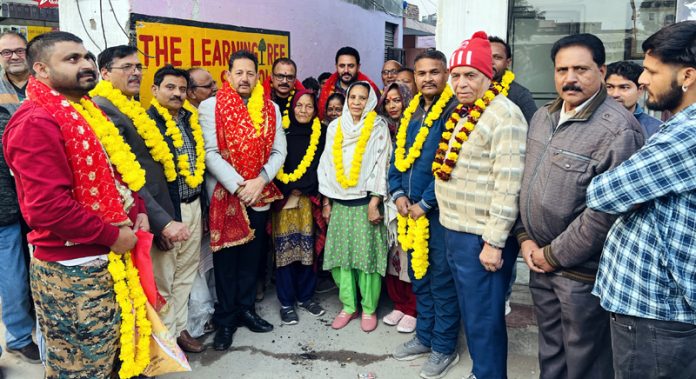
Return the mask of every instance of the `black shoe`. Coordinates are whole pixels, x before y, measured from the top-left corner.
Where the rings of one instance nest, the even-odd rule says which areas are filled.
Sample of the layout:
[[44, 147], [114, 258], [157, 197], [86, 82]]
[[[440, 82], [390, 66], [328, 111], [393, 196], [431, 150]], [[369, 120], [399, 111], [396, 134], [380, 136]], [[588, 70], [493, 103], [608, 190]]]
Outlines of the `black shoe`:
[[39, 351], [38, 346], [34, 342], [30, 342], [29, 344], [22, 348], [18, 349], [13, 349], [7, 348], [7, 352], [12, 353], [16, 355], [21, 359], [27, 362], [36, 364], [41, 363]]
[[234, 334], [236, 330], [236, 327], [230, 327], [220, 326], [218, 329], [216, 334], [214, 338], [213, 345], [214, 350], [221, 351], [227, 350], [231, 346]]
[[247, 327], [250, 331], [258, 333], [264, 333], [269, 332], [273, 330], [273, 326], [269, 323], [257, 315], [255, 311], [247, 310], [242, 312], [239, 316], [239, 323], [238, 325]]
[[320, 305], [311, 299], [303, 303], [298, 303], [299, 307], [300, 307], [314, 316], [318, 317], [322, 315], [326, 312], [325, 311]]
[[293, 306], [285, 307], [286, 306], [281, 306], [280, 311], [280, 315], [282, 323], [288, 325], [293, 325], [298, 323], [299, 319], [297, 314]]

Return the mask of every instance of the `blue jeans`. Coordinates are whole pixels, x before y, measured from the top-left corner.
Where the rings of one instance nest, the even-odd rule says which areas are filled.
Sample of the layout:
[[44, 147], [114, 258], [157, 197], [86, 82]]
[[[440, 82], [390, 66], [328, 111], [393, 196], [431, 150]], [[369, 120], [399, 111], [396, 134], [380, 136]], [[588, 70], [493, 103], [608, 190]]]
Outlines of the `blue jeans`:
[[[426, 274], [419, 280], [415, 279], [411, 265], [409, 264], [409, 275], [411, 279], [412, 289], [416, 297], [417, 320], [416, 336], [423, 345], [431, 347], [433, 351], [445, 354], [452, 354], [456, 349], [460, 325], [459, 321], [460, 317], [457, 301], [457, 296], [451, 271], [446, 256], [444, 238], [444, 228], [439, 221], [439, 212], [435, 210], [427, 214], [430, 224], [429, 253], [428, 257], [429, 263]], [[408, 254], [409, 263], [411, 261], [411, 250]]]
[[30, 301], [28, 277], [21, 244], [21, 232], [19, 222], [8, 226], [0, 226], [0, 261], [2, 265], [3, 271], [0, 275], [0, 296], [2, 300], [2, 319], [6, 329], [6, 344], [9, 349], [20, 349], [32, 342], [32, 330], [34, 322], [30, 315]]
[[502, 268], [495, 272], [486, 271], [480, 262], [479, 256], [483, 246], [483, 239], [477, 235], [445, 229], [445, 239], [447, 250], [447, 256], [455, 281], [468, 347], [473, 363], [473, 373], [478, 378], [495, 379], [506, 378], [507, 366], [507, 349], [508, 343], [504, 311], [505, 295], [509, 285], [512, 271], [519, 248], [514, 238], [508, 238], [502, 252], [503, 264]]

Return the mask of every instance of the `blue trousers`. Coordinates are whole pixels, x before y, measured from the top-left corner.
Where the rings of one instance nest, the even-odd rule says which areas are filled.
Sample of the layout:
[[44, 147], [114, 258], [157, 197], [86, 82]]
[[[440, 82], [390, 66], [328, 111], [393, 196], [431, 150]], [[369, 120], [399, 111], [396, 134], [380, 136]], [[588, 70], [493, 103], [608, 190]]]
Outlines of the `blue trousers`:
[[297, 302], [305, 302], [311, 299], [316, 286], [317, 278], [313, 265], [304, 265], [300, 262], [294, 262], [286, 266], [276, 268], [276, 290], [278, 299], [282, 306], [292, 306]]
[[508, 239], [502, 253], [503, 268], [495, 272], [486, 271], [478, 259], [484, 243], [480, 236], [446, 229], [445, 236], [447, 255], [456, 286], [468, 348], [473, 364], [473, 373], [477, 378], [498, 379], [507, 377], [507, 351], [508, 343], [504, 312], [505, 295], [509, 285], [512, 271], [519, 248], [514, 238]]
[[23, 255], [21, 231], [19, 222], [8, 226], [0, 226], [0, 260], [3, 272], [0, 276], [0, 298], [2, 298], [2, 319], [6, 329], [6, 344], [9, 349], [20, 349], [32, 342], [32, 330], [34, 322], [30, 315], [30, 301], [28, 275]]
[[[423, 345], [428, 346], [434, 351], [445, 354], [452, 354], [456, 349], [460, 325], [459, 321], [460, 317], [457, 301], [457, 296], [451, 271], [447, 261], [444, 239], [445, 235], [445, 228], [439, 223], [439, 212], [435, 210], [427, 214], [430, 224], [429, 253], [429, 266], [425, 275], [420, 279], [415, 279], [411, 265], [409, 263], [409, 275], [411, 279], [413, 293], [416, 295], [417, 322], [416, 331], [416, 336]], [[411, 251], [408, 256], [411, 263]]]

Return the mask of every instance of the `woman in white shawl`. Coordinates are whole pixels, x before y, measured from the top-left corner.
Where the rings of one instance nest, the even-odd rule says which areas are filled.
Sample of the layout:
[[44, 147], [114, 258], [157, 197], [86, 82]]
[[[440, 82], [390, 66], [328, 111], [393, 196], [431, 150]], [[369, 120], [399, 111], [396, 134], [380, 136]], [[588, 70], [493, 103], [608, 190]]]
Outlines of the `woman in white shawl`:
[[344, 307], [333, 321], [332, 328], [337, 329], [345, 327], [352, 319], [357, 318], [357, 288], [360, 292], [362, 311], [361, 328], [367, 332], [374, 330], [377, 324], [376, 311], [380, 295], [382, 278], [385, 274], [387, 263], [387, 233], [382, 213], [382, 202], [387, 194], [387, 174], [391, 145], [391, 141], [386, 121], [374, 113], [378, 98], [367, 82], [357, 82], [349, 86], [342, 115], [330, 124], [327, 131], [325, 149], [321, 157], [318, 169], [319, 191], [324, 196], [322, 213], [329, 223], [324, 254], [324, 270], [330, 270], [339, 290], [339, 297]]

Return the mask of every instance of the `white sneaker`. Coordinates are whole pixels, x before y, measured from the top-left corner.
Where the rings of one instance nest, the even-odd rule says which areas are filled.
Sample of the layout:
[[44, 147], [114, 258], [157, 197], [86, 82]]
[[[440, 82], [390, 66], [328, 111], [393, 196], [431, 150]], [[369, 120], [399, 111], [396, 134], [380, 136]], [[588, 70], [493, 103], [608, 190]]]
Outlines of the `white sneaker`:
[[505, 303], [505, 316], [509, 315], [510, 314], [512, 310], [511, 307], [510, 302], [508, 299]]
[[381, 320], [388, 325], [393, 326], [397, 325], [404, 316], [404, 313], [398, 310], [393, 310]]

